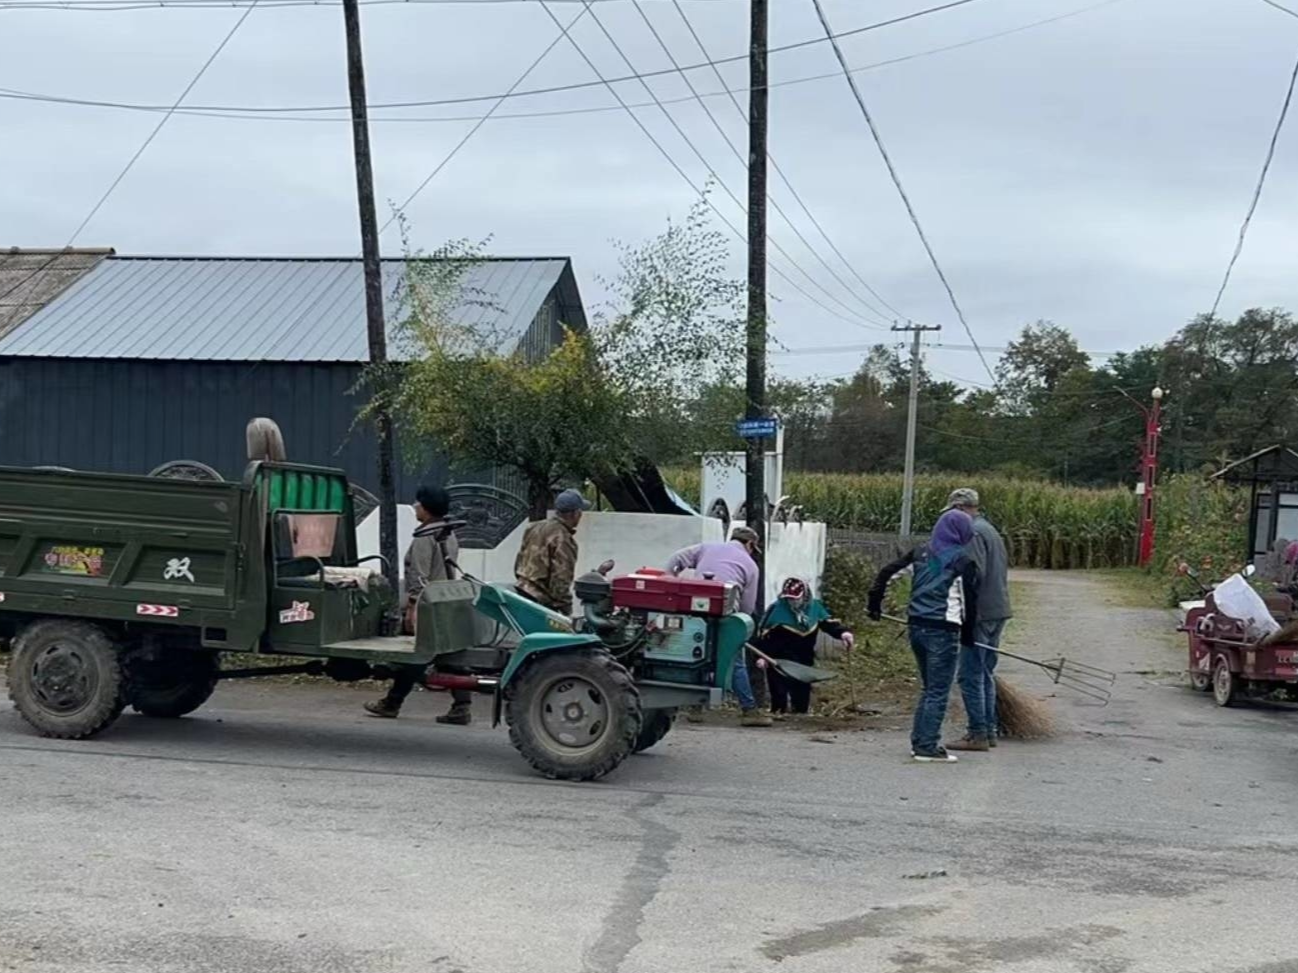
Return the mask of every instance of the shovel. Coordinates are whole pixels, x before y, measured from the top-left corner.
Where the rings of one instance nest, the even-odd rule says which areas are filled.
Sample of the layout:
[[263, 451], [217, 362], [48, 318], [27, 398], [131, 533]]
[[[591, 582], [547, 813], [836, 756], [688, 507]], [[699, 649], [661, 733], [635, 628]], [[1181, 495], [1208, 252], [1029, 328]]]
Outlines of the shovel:
[[747, 648], [779, 673], [787, 678], [809, 685], [834, 679], [838, 674], [830, 671], [821, 669], [787, 660], [777, 659], [766, 654], [749, 643]]

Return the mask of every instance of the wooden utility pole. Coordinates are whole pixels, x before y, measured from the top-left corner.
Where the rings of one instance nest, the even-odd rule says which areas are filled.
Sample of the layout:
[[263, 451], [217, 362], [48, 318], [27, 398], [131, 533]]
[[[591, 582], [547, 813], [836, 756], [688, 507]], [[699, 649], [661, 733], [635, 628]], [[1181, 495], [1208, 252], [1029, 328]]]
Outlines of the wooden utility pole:
[[910, 537], [912, 528], [915, 453], [917, 424], [918, 384], [920, 364], [920, 343], [921, 333], [927, 331], [941, 331], [941, 325], [917, 325], [910, 321], [904, 326], [894, 324], [891, 329], [896, 332], [912, 332], [912, 338], [904, 478], [900, 528], [899, 533], [904, 542]]
[[385, 367], [387, 353], [379, 238], [374, 192], [358, 2], [354, 0], [342, 0], [345, 25], [354, 155], [365, 287], [368, 347], [377, 382], [374, 393], [378, 400], [374, 418], [377, 441], [380, 512], [380, 552], [386, 562], [386, 572], [394, 591], [398, 590], [398, 559], [393, 434], [388, 398], [391, 379]]
[[[747, 208], [748, 273], [746, 353], [746, 420], [766, 418], [766, 355], [767, 333], [766, 251], [767, 179], [767, 95], [768, 0], [751, 0], [748, 191]], [[747, 439], [746, 482], [747, 523], [762, 537], [763, 551], [756, 559], [764, 579], [766, 528], [765, 439]], [[764, 580], [759, 588], [759, 614], [764, 605]]]

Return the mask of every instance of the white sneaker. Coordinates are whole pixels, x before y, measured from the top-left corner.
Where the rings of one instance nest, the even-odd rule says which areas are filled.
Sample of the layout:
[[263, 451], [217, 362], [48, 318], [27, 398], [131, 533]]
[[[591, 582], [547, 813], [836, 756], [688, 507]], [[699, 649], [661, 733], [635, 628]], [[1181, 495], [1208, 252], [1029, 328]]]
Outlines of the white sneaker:
[[923, 763], [953, 763], [958, 762], [958, 758], [940, 746], [933, 751], [917, 752], [912, 750], [912, 761]]

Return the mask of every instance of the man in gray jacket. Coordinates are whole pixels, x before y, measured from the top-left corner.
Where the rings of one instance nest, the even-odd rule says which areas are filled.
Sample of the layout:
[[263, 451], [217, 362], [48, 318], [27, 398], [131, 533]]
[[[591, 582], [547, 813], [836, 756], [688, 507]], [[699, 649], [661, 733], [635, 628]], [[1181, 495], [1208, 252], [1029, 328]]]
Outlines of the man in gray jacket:
[[[1002, 538], [993, 525], [979, 511], [979, 494], [972, 487], [954, 490], [948, 499], [948, 507], [962, 510], [974, 518], [974, 535], [969, 548], [981, 579], [978, 600], [978, 612], [974, 635], [975, 643], [997, 648], [1007, 621], [1012, 615], [1008, 585], [1008, 555]], [[962, 750], [985, 751], [995, 746], [999, 724], [997, 711], [994, 673], [998, 659], [998, 652], [963, 644], [960, 651], [958, 680], [968, 719], [967, 735], [957, 745], [947, 745]]]

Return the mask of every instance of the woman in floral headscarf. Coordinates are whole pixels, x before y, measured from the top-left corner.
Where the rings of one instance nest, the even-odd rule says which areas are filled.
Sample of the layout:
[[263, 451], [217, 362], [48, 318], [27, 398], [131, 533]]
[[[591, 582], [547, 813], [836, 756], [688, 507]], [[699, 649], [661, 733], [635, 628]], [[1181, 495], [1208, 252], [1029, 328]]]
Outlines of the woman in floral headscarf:
[[[850, 651], [855, 637], [837, 620], [833, 618], [822, 603], [814, 597], [810, 584], [802, 578], [790, 577], [784, 581], [780, 595], [763, 617], [758, 634], [759, 648], [771, 657], [809, 665], [814, 664], [816, 644], [820, 631], [842, 641]], [[796, 714], [805, 714], [809, 711], [811, 692], [810, 685], [785, 678], [769, 666], [766, 671], [770, 690], [772, 712], [778, 716], [791, 711]]]

